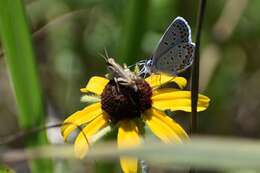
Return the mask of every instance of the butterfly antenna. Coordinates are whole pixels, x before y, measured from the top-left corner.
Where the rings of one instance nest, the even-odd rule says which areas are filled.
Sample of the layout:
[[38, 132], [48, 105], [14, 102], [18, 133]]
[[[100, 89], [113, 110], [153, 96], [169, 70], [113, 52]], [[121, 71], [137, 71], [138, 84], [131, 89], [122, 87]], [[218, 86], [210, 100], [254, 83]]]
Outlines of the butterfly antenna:
[[138, 66], [146, 64], [145, 63], [144, 64], [145, 60], [140, 60], [142, 61], [139, 61], [133, 64], [128, 66], [128, 68], [132, 68], [134, 66], [138, 65]]
[[139, 63], [135, 63], [133, 64], [128, 66], [128, 68], [132, 68], [132, 67], [137, 65]]

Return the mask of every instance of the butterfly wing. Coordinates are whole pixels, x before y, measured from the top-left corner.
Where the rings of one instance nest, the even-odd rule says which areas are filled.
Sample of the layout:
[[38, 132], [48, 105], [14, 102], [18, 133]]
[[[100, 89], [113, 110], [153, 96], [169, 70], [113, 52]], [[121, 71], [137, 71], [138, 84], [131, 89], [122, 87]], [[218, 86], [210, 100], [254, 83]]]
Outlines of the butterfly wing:
[[177, 17], [169, 26], [164, 34], [161, 38], [155, 52], [154, 53], [153, 57], [153, 61], [155, 64], [158, 59], [172, 48], [182, 43], [191, 43], [191, 31], [190, 27], [185, 19], [181, 17]]
[[181, 43], [176, 46], [171, 48], [158, 59], [154, 65], [155, 69], [161, 72], [167, 73], [172, 75], [176, 75], [181, 72], [185, 70], [192, 65], [194, 54], [195, 48], [195, 44], [186, 42], [188, 43]]

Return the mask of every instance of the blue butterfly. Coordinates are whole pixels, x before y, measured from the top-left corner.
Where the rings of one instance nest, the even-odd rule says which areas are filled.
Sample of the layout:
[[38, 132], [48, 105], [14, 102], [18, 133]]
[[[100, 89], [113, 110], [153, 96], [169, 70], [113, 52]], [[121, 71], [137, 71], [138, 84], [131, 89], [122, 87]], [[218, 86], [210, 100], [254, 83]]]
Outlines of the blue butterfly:
[[185, 70], [192, 65], [194, 54], [195, 49], [195, 45], [191, 39], [191, 30], [189, 25], [185, 19], [181, 17], [177, 17], [169, 26], [166, 31], [161, 38], [153, 55], [151, 59], [141, 61], [137, 64], [144, 66], [143, 67], [140, 72], [140, 75], [145, 74], [143, 75], [154, 73], [161, 72], [172, 75], [176, 75]]

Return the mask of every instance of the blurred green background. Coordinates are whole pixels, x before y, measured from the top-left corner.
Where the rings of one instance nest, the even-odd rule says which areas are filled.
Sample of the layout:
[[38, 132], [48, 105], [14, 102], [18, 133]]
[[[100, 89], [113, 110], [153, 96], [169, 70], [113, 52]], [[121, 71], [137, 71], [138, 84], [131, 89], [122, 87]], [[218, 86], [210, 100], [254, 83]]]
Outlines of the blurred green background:
[[[104, 53], [105, 47], [109, 55], [121, 63], [131, 64], [148, 57], [152, 54], [160, 38], [167, 27], [176, 16], [183, 16], [190, 24], [194, 41], [195, 29], [198, 1], [182, 0], [73, 0], [25, 0], [25, 4], [27, 16], [33, 39], [33, 47], [35, 51], [37, 69], [40, 75], [40, 84], [42, 88], [46, 111], [45, 117], [48, 123], [62, 122], [68, 115], [85, 106], [80, 100], [81, 94], [78, 90], [85, 86], [89, 78], [94, 75], [104, 75], [106, 71], [105, 61], [98, 53]], [[199, 114], [198, 122], [199, 135], [214, 135], [237, 136], [256, 138], [260, 137], [260, 79], [260, 21], [259, 0], [219, 0], [217, 1], [208, 1], [206, 9], [205, 22], [203, 27], [202, 36], [200, 78], [200, 92], [210, 97], [212, 101], [208, 110]], [[0, 69], [0, 136], [5, 136], [15, 133], [21, 129], [18, 124], [16, 104], [4, 56], [4, 51], [1, 46]], [[58, 143], [62, 142], [58, 129], [53, 129], [48, 131], [49, 140], [53, 143]], [[189, 114], [177, 113], [177, 119], [188, 128]], [[14, 165], [16, 172], [25, 172], [29, 170], [25, 163]], [[84, 172], [87, 166], [82, 164], [81, 167], [74, 168], [71, 172]], [[20, 147], [20, 142], [7, 146], [0, 146], [3, 150], [7, 148]], [[189, 70], [180, 75], [189, 78]], [[104, 172], [101, 165], [96, 171]], [[166, 172], [155, 168], [155, 172]], [[98, 163], [91, 163], [98, 166]]]

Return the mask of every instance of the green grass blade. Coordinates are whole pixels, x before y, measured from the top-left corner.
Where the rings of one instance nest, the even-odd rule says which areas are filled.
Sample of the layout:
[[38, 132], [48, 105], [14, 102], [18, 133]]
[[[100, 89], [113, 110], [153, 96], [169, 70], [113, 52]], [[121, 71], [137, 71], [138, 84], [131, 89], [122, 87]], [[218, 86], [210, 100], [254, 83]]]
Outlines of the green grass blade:
[[[117, 150], [116, 142], [112, 143], [100, 143], [92, 147], [86, 158], [89, 160], [95, 160], [98, 162], [101, 160], [107, 160], [109, 161], [118, 159], [118, 155], [132, 155], [143, 159], [150, 165], [166, 168], [187, 168], [192, 167], [197, 169], [216, 170], [260, 170], [260, 166], [259, 162], [260, 158], [260, 140], [231, 139], [229, 138], [207, 138], [194, 138], [182, 144], [168, 144], [168, 145], [161, 143], [144, 143], [141, 147], [137, 148], [122, 150], [121, 151]], [[20, 160], [36, 158], [56, 158], [69, 159], [74, 158], [74, 153], [73, 146], [56, 146], [52, 145], [50, 146], [40, 147], [28, 150], [26, 152], [23, 150], [6, 152], [1, 154], [1, 159], [6, 162], [16, 162]]]
[[[37, 73], [34, 54], [32, 46], [31, 37], [27, 23], [27, 21], [23, 4], [21, 0], [0, 0], [0, 30], [1, 34], [2, 44], [5, 50], [5, 58], [8, 68], [13, 86], [16, 98], [17, 105], [19, 112], [18, 120], [22, 128], [31, 128], [39, 125], [44, 123], [44, 112], [42, 96], [41, 89], [38, 78]], [[32, 164], [32, 168], [34, 172], [48, 172], [51, 168], [51, 162], [44, 160], [38, 160]], [[40, 133], [40, 134], [32, 136], [29, 138], [28, 146], [37, 145], [47, 143], [47, 139], [45, 133]]]

